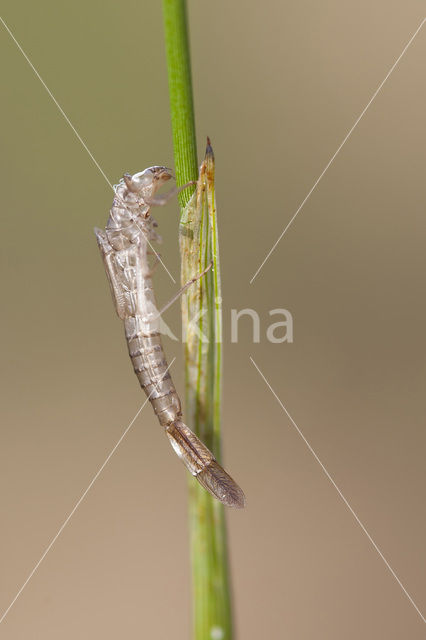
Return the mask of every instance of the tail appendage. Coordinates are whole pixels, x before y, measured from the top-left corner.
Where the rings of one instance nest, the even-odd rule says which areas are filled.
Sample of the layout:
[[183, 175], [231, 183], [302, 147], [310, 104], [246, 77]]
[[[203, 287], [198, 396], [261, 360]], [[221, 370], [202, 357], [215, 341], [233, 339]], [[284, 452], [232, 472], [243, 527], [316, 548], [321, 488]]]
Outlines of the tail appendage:
[[166, 432], [173, 448], [193, 476], [197, 479], [199, 483], [217, 499], [227, 506], [242, 509], [245, 505], [245, 497], [243, 491], [218, 463], [211, 452], [191, 430], [179, 419], [166, 427]]

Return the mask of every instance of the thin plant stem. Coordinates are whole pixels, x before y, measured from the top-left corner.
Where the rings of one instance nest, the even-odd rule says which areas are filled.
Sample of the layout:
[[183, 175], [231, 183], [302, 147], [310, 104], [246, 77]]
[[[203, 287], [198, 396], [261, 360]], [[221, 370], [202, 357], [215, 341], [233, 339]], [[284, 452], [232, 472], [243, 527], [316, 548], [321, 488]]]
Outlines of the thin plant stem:
[[[198, 168], [192, 85], [186, 4], [186, 0], [163, 0], [163, 10], [169, 87], [170, 105], [176, 178], [178, 186], [198, 179]], [[179, 201], [182, 208], [187, 204], [195, 188], [184, 189], [179, 196]]]
[[[183, 192], [181, 200], [180, 242], [182, 278], [183, 283], [202, 271], [213, 260], [213, 267], [205, 276], [190, 287], [182, 299], [182, 317], [185, 340], [186, 417], [189, 425], [221, 461], [220, 430], [222, 346], [222, 319], [218, 240], [214, 184], [214, 155], [209, 141], [198, 177], [186, 5], [185, 0], [163, 0], [163, 5], [176, 176], [178, 185], [198, 178], [197, 189]], [[193, 640], [231, 640], [233, 636], [230, 585], [225, 514], [223, 505], [209, 495], [194, 479], [189, 478], [189, 522], [193, 604]]]

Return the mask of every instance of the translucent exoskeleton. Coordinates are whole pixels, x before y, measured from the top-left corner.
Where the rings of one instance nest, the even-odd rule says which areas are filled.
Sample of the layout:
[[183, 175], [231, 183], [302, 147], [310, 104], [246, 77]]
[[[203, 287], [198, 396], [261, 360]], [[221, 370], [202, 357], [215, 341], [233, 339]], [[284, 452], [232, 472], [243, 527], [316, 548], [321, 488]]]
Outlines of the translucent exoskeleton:
[[[226, 505], [232, 507], [242, 507], [246, 504], [244, 494], [240, 488], [218, 463], [212, 453], [182, 421], [181, 403], [171, 378], [160, 337], [159, 324], [161, 313], [157, 309], [153, 290], [152, 277], [153, 267], [149, 264], [150, 244], [158, 238], [150, 212], [152, 205], [162, 205], [179, 190], [175, 189], [164, 195], [155, 195], [158, 189], [173, 176], [171, 170], [161, 166], [154, 166], [133, 175], [126, 174], [115, 188], [115, 195], [105, 230], [95, 229], [98, 244], [103, 260], [117, 313], [124, 323], [128, 349], [136, 375], [171, 443], [173, 448], [193, 476], [216, 498]], [[198, 278], [194, 278], [183, 287], [181, 292]]]

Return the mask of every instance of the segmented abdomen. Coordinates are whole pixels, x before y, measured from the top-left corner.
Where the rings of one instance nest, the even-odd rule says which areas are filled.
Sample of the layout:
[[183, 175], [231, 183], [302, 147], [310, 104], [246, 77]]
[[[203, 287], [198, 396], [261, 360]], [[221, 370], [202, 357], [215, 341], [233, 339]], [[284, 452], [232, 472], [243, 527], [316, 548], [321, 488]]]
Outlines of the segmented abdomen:
[[135, 372], [143, 389], [147, 395], [161, 424], [165, 426], [170, 424], [181, 415], [181, 404], [169, 372], [167, 363], [161, 341], [160, 334], [151, 332], [149, 335], [135, 334], [128, 336], [127, 329], [129, 324], [126, 318], [125, 325], [129, 352]]

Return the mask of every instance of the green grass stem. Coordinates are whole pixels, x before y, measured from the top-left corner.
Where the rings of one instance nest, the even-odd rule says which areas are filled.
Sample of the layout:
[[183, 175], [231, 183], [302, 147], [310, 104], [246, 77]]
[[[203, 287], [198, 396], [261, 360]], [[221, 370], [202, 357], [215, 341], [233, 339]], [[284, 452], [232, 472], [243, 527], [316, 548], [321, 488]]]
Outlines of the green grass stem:
[[[208, 274], [191, 286], [182, 299], [182, 318], [185, 337], [186, 422], [214, 453], [217, 459], [221, 460], [220, 432], [222, 345], [222, 318], [218, 240], [214, 180], [214, 155], [208, 143], [196, 189], [185, 190], [181, 195], [180, 243], [182, 284], [199, 273], [213, 260], [213, 267]], [[194, 640], [232, 640], [233, 634], [225, 514], [223, 505], [209, 495], [194, 479], [189, 478], [189, 519], [192, 578]], [[163, 5], [176, 176], [179, 185], [198, 177], [186, 4], [185, 0], [163, 0]]]
[[[194, 113], [187, 17], [186, 0], [163, 0], [163, 9], [169, 90], [176, 179], [178, 186], [198, 179], [198, 168]], [[195, 188], [190, 188], [183, 191], [179, 196], [180, 206], [184, 207], [188, 202]]]

